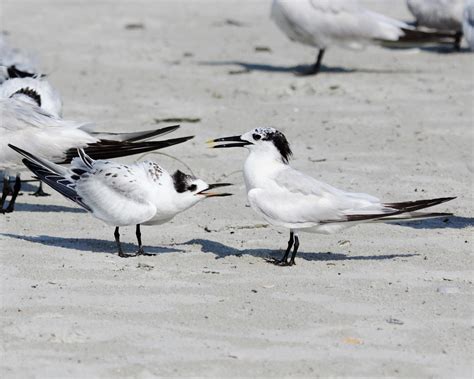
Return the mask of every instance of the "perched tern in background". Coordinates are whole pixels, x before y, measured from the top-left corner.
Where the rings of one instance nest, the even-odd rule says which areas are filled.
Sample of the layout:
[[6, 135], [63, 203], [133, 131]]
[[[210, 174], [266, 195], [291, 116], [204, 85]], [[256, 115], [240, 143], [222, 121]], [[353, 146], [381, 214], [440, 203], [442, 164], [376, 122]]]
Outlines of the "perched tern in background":
[[466, 0], [463, 13], [463, 33], [471, 51], [474, 51], [474, 0]]
[[[89, 155], [96, 159], [106, 159], [138, 154], [167, 147], [187, 141], [194, 137], [190, 136], [159, 141], [147, 141], [151, 138], [169, 133], [179, 128], [177, 125], [158, 129], [128, 133], [108, 133], [94, 132], [92, 124], [70, 121], [55, 117], [36, 105], [23, 100], [25, 96], [35, 100], [38, 94], [33, 90], [16, 93], [9, 98], [0, 99], [0, 113], [2, 117], [0, 121], [0, 170], [5, 170], [2, 197], [0, 201], [1, 212], [13, 212], [16, 198], [21, 188], [21, 182], [18, 170], [22, 169], [21, 157], [7, 147], [10, 143], [28, 150], [33, 154], [44, 157], [57, 163], [69, 163], [73, 157], [77, 156], [77, 148], [84, 148]], [[9, 178], [10, 171], [17, 172], [13, 192], [10, 187]], [[12, 198], [7, 208], [3, 209], [4, 202], [8, 194], [12, 194]]]
[[[244, 177], [249, 202], [252, 208], [272, 225], [290, 228], [290, 238], [287, 249], [282, 259], [275, 262], [280, 265], [294, 265], [299, 243], [298, 232], [306, 232], [331, 234], [364, 222], [386, 222], [433, 217], [443, 217], [452, 214], [440, 213], [423, 213], [417, 211], [454, 199], [453, 197], [395, 203], [386, 203], [368, 194], [346, 192], [319, 181], [290, 167], [289, 162], [292, 152], [285, 136], [280, 132], [272, 128], [257, 128], [239, 136], [220, 138], [208, 142], [211, 143], [224, 143], [212, 146], [216, 148], [245, 147], [250, 151], [244, 165]], [[293, 252], [290, 259], [288, 259], [293, 246]]]
[[415, 44], [436, 42], [441, 43], [455, 43], [455, 36], [450, 34], [418, 31], [413, 27], [405, 23], [366, 9], [360, 6], [356, 0], [273, 0], [271, 14], [272, 18], [282, 31], [288, 36], [290, 40], [314, 47], [319, 50], [316, 62], [306, 74], [311, 75], [319, 72], [324, 54], [327, 49], [334, 46], [355, 49], [360, 49], [368, 45], [373, 44], [402, 47]]
[[[188, 209], [207, 197], [218, 197], [232, 195], [227, 193], [216, 193], [210, 191], [214, 188], [228, 186], [230, 183], [207, 184], [202, 180], [178, 171], [171, 175], [156, 163], [148, 161], [127, 165], [105, 160], [93, 160], [80, 148], [78, 157], [74, 158], [70, 168], [62, 167], [47, 160], [31, 154], [17, 147], [9, 146], [24, 157], [23, 162], [33, 173], [51, 187], [89, 212], [95, 217], [116, 228], [114, 235], [120, 257], [126, 257], [145, 254], [142, 246], [140, 225], [159, 225], [169, 221], [178, 214]], [[119, 227], [136, 225], [136, 235], [138, 243], [138, 251], [135, 255], [125, 254], [122, 250], [120, 240]]]

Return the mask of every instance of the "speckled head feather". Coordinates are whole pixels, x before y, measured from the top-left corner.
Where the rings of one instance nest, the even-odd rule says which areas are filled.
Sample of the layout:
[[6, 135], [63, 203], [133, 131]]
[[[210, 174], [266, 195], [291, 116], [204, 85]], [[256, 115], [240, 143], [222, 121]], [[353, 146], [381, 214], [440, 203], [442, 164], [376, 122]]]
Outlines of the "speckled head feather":
[[254, 132], [254, 140], [256, 135], [261, 136], [261, 140], [266, 141], [271, 141], [280, 153], [284, 163], [288, 163], [293, 153], [292, 152], [289, 144], [284, 134], [277, 130], [273, 128], [269, 127], [262, 128], [256, 128]]
[[25, 87], [18, 90], [10, 96], [10, 98], [14, 97], [16, 95], [24, 95], [34, 100], [40, 108], [42, 103], [40, 94], [33, 89], [28, 87]]
[[184, 173], [179, 170], [177, 170], [172, 176], [175, 189], [178, 193], [182, 193], [186, 191], [191, 190], [193, 190], [189, 188], [189, 183], [196, 179], [192, 176]]

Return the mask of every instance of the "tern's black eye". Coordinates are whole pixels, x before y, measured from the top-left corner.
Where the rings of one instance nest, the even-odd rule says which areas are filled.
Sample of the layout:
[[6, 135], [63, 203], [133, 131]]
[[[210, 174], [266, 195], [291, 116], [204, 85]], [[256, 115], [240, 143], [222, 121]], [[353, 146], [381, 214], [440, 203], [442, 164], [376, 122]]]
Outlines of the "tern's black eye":
[[255, 133], [255, 134], [252, 135], [253, 139], [256, 141], [260, 140], [261, 138], [261, 136], [260, 135]]
[[189, 191], [194, 192], [197, 188], [198, 187], [194, 184], [193, 184], [189, 186], [188, 189]]

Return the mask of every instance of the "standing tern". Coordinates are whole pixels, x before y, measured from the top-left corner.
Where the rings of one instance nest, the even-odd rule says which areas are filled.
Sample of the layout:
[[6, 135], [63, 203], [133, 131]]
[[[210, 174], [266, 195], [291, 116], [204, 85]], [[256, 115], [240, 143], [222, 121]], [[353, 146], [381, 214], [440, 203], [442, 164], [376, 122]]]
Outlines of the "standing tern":
[[290, 40], [319, 49], [316, 62], [305, 74], [310, 75], [317, 74], [320, 70], [323, 57], [326, 49], [335, 46], [354, 49], [359, 49], [371, 44], [402, 47], [415, 44], [436, 42], [443, 43], [455, 43], [455, 38], [454, 34], [418, 31], [413, 27], [403, 22], [366, 9], [360, 6], [356, 0], [273, 0], [271, 12], [271, 17], [282, 31], [287, 35]]
[[[377, 198], [367, 194], [346, 192], [319, 181], [288, 166], [292, 152], [286, 137], [274, 128], [257, 128], [239, 136], [227, 137], [210, 140], [212, 144], [224, 142], [213, 146], [215, 148], [246, 147], [250, 152], [244, 164], [244, 176], [248, 200], [252, 208], [256, 212], [272, 225], [284, 227], [290, 229], [290, 237], [287, 249], [281, 260], [274, 261], [280, 266], [295, 265], [295, 258], [299, 245], [298, 232], [306, 232], [331, 234], [364, 222], [385, 222], [445, 216], [452, 215], [445, 213], [425, 213], [417, 211], [454, 199], [454, 197], [449, 197], [396, 203], [382, 202]], [[293, 246], [293, 251], [290, 259], [288, 259]]]
[[[80, 156], [73, 159], [70, 169], [63, 167], [25, 151], [15, 146], [8, 145], [24, 157], [23, 162], [34, 174], [51, 187], [89, 212], [95, 217], [116, 228], [114, 234], [119, 257], [127, 257], [141, 255], [145, 255], [141, 239], [140, 225], [158, 225], [168, 222], [175, 216], [193, 206], [205, 198], [229, 196], [229, 193], [214, 193], [212, 189], [231, 185], [227, 183], [207, 184], [202, 180], [178, 171], [171, 175], [156, 163], [148, 161], [127, 165], [105, 160], [94, 160], [81, 149], [77, 150]], [[122, 249], [120, 241], [119, 227], [136, 225], [136, 235], [138, 243], [138, 250], [136, 254], [125, 254]]]
[[[181, 143], [193, 138], [192, 136], [183, 137], [158, 141], [147, 141], [151, 138], [169, 133], [179, 128], [178, 125], [152, 130], [127, 133], [103, 133], [94, 131], [92, 124], [66, 120], [53, 116], [37, 105], [23, 101], [25, 96], [38, 100], [38, 94], [33, 90], [15, 93], [12, 97], [0, 99], [0, 113], [2, 117], [0, 121], [0, 170], [5, 170], [2, 196], [0, 200], [0, 213], [13, 212], [16, 198], [21, 188], [21, 182], [19, 170], [23, 168], [20, 156], [7, 147], [9, 143], [28, 150], [33, 154], [41, 156], [58, 163], [69, 163], [77, 154], [77, 148], [84, 148], [87, 153], [95, 159], [107, 159], [137, 154], [159, 149]], [[13, 191], [10, 187], [9, 176], [10, 171], [17, 171]], [[6, 197], [11, 194], [12, 198], [7, 208], [3, 208]]]

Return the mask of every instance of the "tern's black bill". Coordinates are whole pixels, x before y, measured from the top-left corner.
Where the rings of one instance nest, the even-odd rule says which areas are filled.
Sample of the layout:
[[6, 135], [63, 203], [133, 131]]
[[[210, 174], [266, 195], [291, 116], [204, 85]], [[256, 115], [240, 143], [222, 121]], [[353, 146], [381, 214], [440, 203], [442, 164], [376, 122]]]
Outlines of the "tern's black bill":
[[230, 137], [223, 137], [208, 141], [210, 144], [222, 142], [235, 142], [233, 143], [226, 143], [212, 146], [212, 148], [220, 148], [239, 147], [243, 147], [247, 145], [251, 145], [252, 143], [248, 141], [242, 140], [240, 136], [232, 136]]
[[207, 189], [203, 190], [198, 193], [199, 195], [203, 195], [207, 197], [221, 197], [230, 196], [233, 194], [229, 193], [222, 193], [208, 192], [208, 191], [213, 189], [216, 188], [228, 186], [232, 185], [232, 183], [216, 183], [212, 184], [209, 184]]

